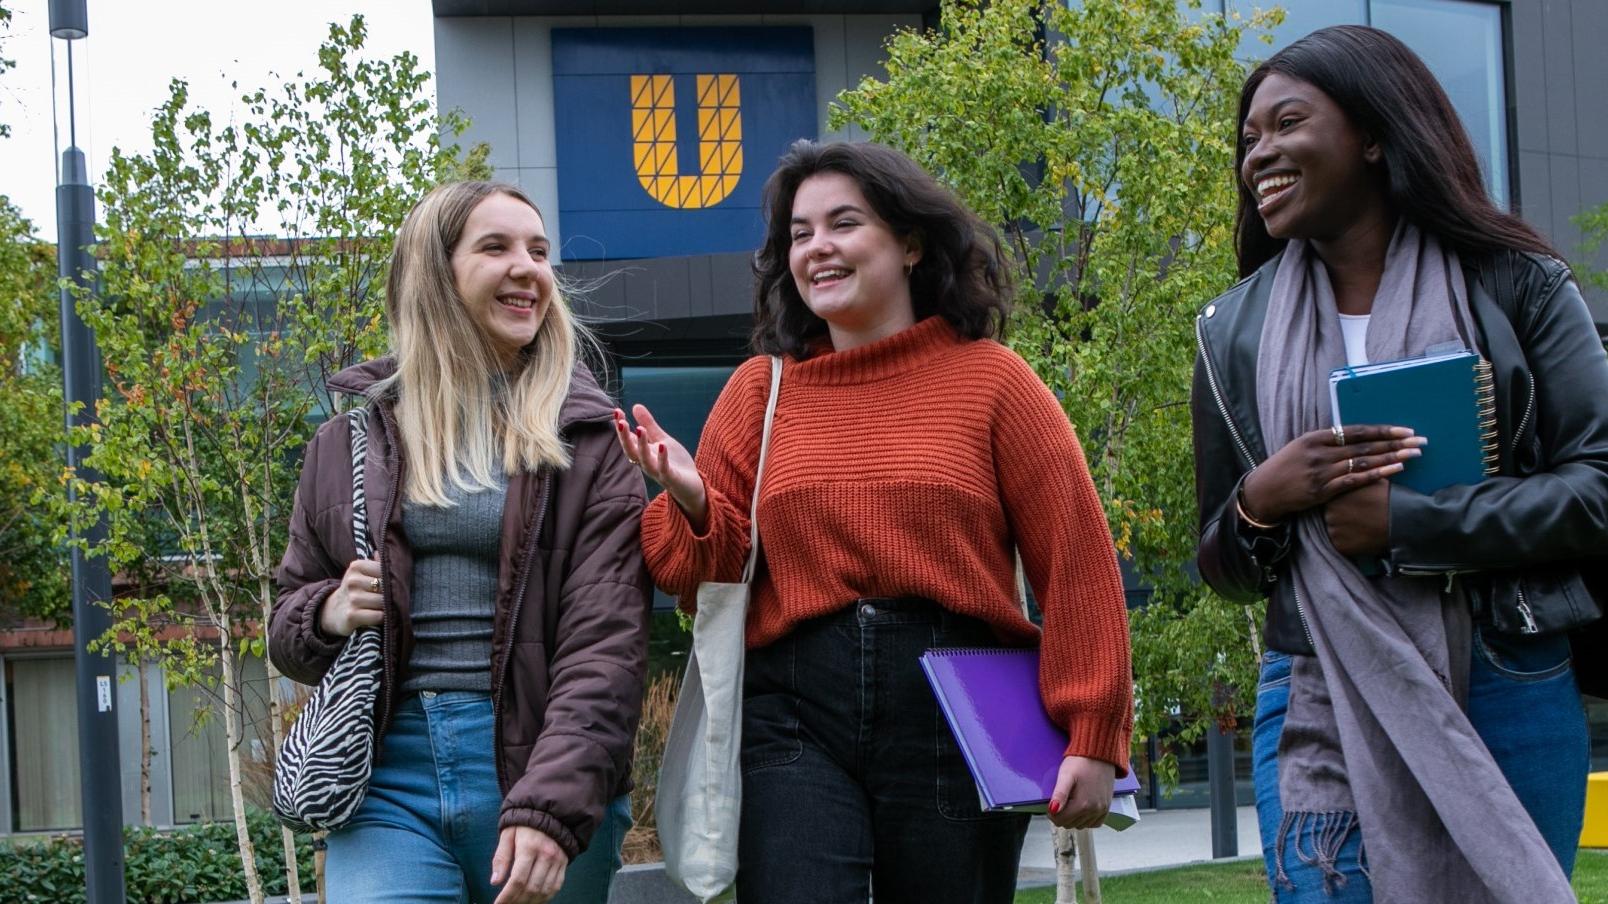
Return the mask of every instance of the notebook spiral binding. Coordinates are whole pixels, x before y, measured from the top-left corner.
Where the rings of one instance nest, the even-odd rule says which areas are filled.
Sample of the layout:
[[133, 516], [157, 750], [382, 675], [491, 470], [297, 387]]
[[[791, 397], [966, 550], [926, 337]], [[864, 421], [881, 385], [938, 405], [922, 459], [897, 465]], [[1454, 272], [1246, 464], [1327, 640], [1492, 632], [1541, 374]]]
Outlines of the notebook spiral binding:
[[1494, 373], [1491, 363], [1482, 357], [1475, 366], [1475, 390], [1480, 426], [1485, 476], [1492, 476], [1498, 474], [1500, 461], [1499, 436], [1496, 414]]

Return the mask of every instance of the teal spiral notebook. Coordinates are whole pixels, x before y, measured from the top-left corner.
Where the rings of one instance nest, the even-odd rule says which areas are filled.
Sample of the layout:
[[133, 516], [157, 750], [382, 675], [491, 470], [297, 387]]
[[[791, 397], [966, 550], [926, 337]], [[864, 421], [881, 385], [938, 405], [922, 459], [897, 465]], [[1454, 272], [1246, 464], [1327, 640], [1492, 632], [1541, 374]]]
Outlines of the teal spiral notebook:
[[1345, 425], [1389, 425], [1409, 427], [1428, 440], [1420, 457], [1408, 461], [1392, 481], [1428, 495], [1446, 486], [1477, 483], [1496, 471], [1498, 460], [1493, 381], [1490, 365], [1474, 352], [1461, 350], [1373, 364], [1335, 368], [1328, 379], [1335, 422]]

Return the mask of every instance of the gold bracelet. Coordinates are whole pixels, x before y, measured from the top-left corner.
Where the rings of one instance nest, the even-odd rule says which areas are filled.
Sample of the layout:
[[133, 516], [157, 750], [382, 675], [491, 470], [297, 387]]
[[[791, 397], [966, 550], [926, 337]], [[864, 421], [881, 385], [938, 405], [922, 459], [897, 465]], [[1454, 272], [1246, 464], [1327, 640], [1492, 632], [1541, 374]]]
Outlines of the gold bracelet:
[[1243, 506], [1240, 493], [1236, 492], [1235, 497], [1235, 503], [1238, 516], [1246, 523], [1255, 529], [1264, 530], [1271, 530], [1275, 529], [1280, 525], [1277, 523], [1266, 523], [1259, 521], [1250, 515]]

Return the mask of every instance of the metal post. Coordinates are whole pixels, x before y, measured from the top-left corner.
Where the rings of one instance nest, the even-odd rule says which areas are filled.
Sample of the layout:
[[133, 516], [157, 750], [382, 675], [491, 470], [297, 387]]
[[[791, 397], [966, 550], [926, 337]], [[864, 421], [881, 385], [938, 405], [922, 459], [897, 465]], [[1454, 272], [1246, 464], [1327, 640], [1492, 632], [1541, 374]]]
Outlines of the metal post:
[[[89, 558], [76, 543], [71, 553], [71, 572], [79, 762], [87, 904], [122, 904], [125, 898], [121, 773], [116, 704], [117, 663], [114, 655], [90, 653], [88, 645], [106, 633], [112, 622], [111, 612], [100, 604], [112, 598], [110, 574], [104, 557]], [[66, 281], [60, 293], [62, 361], [67, 428], [91, 423], [100, 394], [102, 369], [93, 333], [76, 313], [77, 290], [94, 289], [94, 194], [88, 176], [86, 122], [81, 121], [74, 51], [88, 34], [85, 0], [50, 0], [50, 34], [62, 47], [53, 46], [53, 83], [60, 168], [57, 183], [57, 250], [59, 275]], [[82, 465], [88, 448], [68, 445], [67, 463], [84, 481], [97, 482], [100, 476]], [[76, 538], [91, 544], [103, 544], [108, 529], [102, 516]]]
[[[105, 558], [89, 558], [75, 544], [71, 556], [72, 602], [74, 625], [79, 755], [87, 904], [120, 904], [125, 901], [122, 801], [117, 714], [115, 710], [116, 656], [89, 652], [88, 644], [111, 628], [111, 612], [99, 603], [111, 599], [111, 579]], [[93, 285], [93, 191], [86, 178], [84, 156], [77, 147], [69, 147], [62, 157], [62, 181], [57, 190], [59, 274], [81, 288]], [[93, 333], [77, 314], [73, 290], [64, 287], [60, 293], [62, 364], [69, 427], [90, 423], [100, 394], [101, 364]], [[82, 464], [87, 448], [68, 446], [67, 463], [84, 480], [97, 481], [100, 476]], [[80, 538], [92, 544], [104, 542], [107, 528], [102, 516]], [[76, 415], [70, 412], [74, 403], [82, 403]]]
[[[1235, 733], [1232, 729], [1226, 730], [1220, 718], [1214, 720], [1207, 733], [1208, 780], [1210, 797], [1210, 820], [1213, 858], [1225, 858], [1238, 856], [1237, 823], [1237, 808], [1234, 766], [1234, 751]], [[1217, 710], [1221, 712], [1223, 703], [1229, 696], [1225, 688], [1218, 686], [1214, 694], [1218, 701]]]

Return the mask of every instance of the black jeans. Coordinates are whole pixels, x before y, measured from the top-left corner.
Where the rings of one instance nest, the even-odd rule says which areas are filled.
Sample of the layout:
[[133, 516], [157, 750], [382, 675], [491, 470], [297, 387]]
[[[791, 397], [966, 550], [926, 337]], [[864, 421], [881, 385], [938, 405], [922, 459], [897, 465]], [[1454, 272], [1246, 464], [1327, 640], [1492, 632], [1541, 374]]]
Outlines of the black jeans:
[[990, 629], [981, 621], [953, 614], [926, 600], [907, 599], [864, 599], [838, 613], [806, 622], [776, 643], [749, 653], [745, 673], [742, 752], [743, 792], [737, 897], [741, 904], [846, 904], [866, 901], [873, 890], [877, 904], [989, 904], [1013, 900], [1019, 856], [1029, 819], [1028, 815], [981, 812], [976, 787], [922, 673], [917, 657], [933, 646], [998, 646]]

